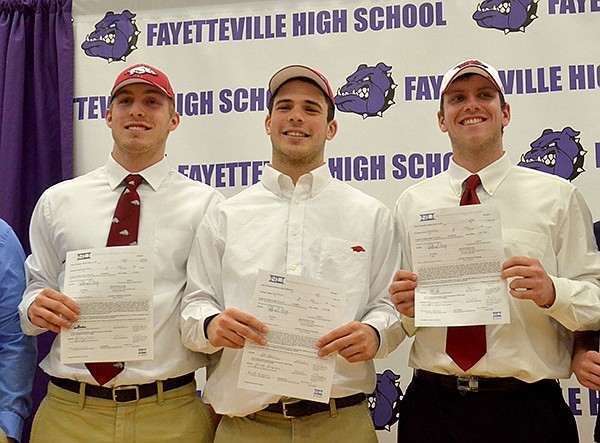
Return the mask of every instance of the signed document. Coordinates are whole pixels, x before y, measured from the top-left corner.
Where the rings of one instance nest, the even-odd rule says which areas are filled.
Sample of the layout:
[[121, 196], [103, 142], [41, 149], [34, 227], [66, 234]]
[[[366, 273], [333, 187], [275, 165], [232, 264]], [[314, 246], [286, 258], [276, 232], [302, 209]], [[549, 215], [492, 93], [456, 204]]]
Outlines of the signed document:
[[243, 352], [238, 387], [296, 398], [312, 400], [325, 403], [329, 400], [336, 359], [336, 354], [323, 358], [318, 357], [315, 342], [324, 335], [341, 326], [346, 296], [346, 288], [342, 285], [326, 281], [260, 270], [256, 287], [254, 310], [250, 313], [266, 324], [270, 331], [264, 336], [268, 343], [264, 347], [247, 340]]
[[500, 219], [497, 209], [489, 205], [469, 205], [435, 210], [420, 215], [420, 221], [413, 226], [411, 251], [413, 258], [413, 267], [419, 278], [418, 286], [415, 291], [415, 326], [450, 326], [496, 324], [501, 324], [510, 322], [509, 297], [506, 281], [500, 278], [502, 264], [504, 260]]
[[136, 246], [124, 246], [82, 250], [69, 252], [66, 259], [64, 292], [78, 303], [81, 311], [79, 321], [75, 323], [71, 329], [62, 328], [60, 335], [61, 353], [61, 363], [68, 364], [74, 363], [148, 360], [153, 358], [153, 267], [150, 250]]

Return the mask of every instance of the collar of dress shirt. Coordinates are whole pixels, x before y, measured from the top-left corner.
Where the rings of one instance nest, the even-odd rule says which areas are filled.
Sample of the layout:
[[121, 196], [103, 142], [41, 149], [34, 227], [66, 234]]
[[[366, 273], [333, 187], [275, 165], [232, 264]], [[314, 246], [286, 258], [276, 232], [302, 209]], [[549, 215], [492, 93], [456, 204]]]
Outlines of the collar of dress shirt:
[[[155, 192], [157, 190], [169, 174], [170, 170], [167, 160], [164, 157], [162, 160], [140, 172], [139, 173], [143, 178], [152, 188]], [[121, 184], [124, 179], [130, 172], [128, 171], [115, 161], [111, 154], [105, 164], [105, 168], [108, 182], [111, 189], [114, 190]]]
[[[477, 172], [481, 180], [483, 188], [488, 195], [492, 196], [509, 172], [512, 167], [511, 161], [506, 151], [500, 159], [489, 165], [483, 169]], [[448, 175], [451, 187], [459, 199], [463, 191], [462, 184], [472, 173], [457, 164], [452, 160], [449, 165], [448, 170]]]
[[[268, 190], [281, 197], [287, 196], [289, 198], [294, 190], [294, 186], [290, 177], [278, 171], [270, 165], [264, 168], [261, 178], [261, 182]], [[301, 176], [298, 180], [297, 184], [302, 184], [308, 187], [310, 196], [313, 197], [322, 191], [332, 179], [327, 163], [324, 163], [323, 165]]]

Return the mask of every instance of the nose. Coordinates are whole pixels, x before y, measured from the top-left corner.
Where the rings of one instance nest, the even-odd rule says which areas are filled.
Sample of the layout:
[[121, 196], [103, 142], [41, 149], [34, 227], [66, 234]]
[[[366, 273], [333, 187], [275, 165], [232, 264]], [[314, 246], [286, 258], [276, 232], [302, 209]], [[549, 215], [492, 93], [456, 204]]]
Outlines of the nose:
[[478, 110], [480, 109], [480, 105], [478, 100], [476, 96], [470, 95], [465, 99], [464, 107], [465, 105], [465, 109], [472, 110]]
[[297, 122], [303, 122], [304, 120], [304, 115], [300, 108], [298, 107], [293, 107], [288, 116], [288, 120], [290, 121]]
[[136, 101], [131, 104], [129, 111], [130, 116], [135, 116], [139, 117], [144, 115], [145, 114], [143, 105], [139, 102]]

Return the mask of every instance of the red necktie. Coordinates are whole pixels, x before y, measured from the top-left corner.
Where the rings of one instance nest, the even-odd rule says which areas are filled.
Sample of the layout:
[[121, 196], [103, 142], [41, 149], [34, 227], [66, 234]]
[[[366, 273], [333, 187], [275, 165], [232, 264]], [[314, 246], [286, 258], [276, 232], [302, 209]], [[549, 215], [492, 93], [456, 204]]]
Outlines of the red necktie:
[[[124, 179], [125, 187], [117, 203], [111, 225], [107, 242], [107, 246], [125, 246], [137, 244], [140, 212], [140, 200], [137, 188], [142, 180], [142, 176], [135, 174], [130, 174]], [[102, 363], [86, 363], [86, 367], [97, 382], [102, 385], [111, 380], [124, 369], [124, 362], [104, 362]]]
[[[485, 325], [477, 325], [475, 326], [456, 326], [447, 328], [446, 347], [446, 352], [461, 369], [466, 372], [482, 358], [486, 352], [486, 330]], [[481, 182], [479, 175], [471, 175], [466, 182], [466, 186], [461, 198], [460, 205], [464, 205], [481, 204], [477, 196], [476, 189]]]

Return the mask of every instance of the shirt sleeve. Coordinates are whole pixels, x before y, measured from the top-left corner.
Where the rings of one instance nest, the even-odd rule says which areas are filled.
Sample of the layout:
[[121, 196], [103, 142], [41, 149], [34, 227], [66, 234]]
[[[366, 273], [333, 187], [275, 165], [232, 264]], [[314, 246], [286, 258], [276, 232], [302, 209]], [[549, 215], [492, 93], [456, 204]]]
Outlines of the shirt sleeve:
[[17, 237], [7, 225], [5, 230], [0, 235], [0, 426], [8, 437], [14, 438], [20, 441], [23, 424], [26, 417], [30, 414], [32, 405], [30, 396], [36, 364], [37, 351], [35, 338], [24, 335], [19, 324], [19, 317], [17, 308], [25, 287], [25, 275], [23, 265], [25, 256]]
[[556, 257], [557, 273], [550, 276], [554, 284], [556, 295], [555, 302], [546, 312], [570, 330], [600, 330], [600, 256], [595, 245], [592, 217], [586, 204], [579, 191], [575, 190], [571, 195], [561, 221], [561, 225], [554, 240]]
[[380, 345], [375, 358], [383, 358], [393, 351], [402, 342], [406, 335], [399, 322], [398, 314], [390, 299], [388, 289], [399, 262], [399, 248], [395, 225], [390, 212], [386, 208], [381, 210], [377, 225], [374, 227], [375, 231], [370, 272], [369, 298], [365, 314], [362, 318], [362, 322], [370, 325], [378, 331], [380, 339]]
[[223, 310], [224, 302], [222, 284], [222, 259], [224, 248], [224, 241], [215, 228], [212, 221], [217, 210], [213, 206], [198, 228], [191, 249], [187, 267], [187, 284], [182, 300], [181, 325], [183, 345], [193, 351], [211, 354], [216, 352], [222, 348], [211, 345], [204, 333], [204, 323], [206, 319], [219, 313]]
[[27, 310], [38, 294], [46, 287], [59, 291], [59, 277], [63, 268], [63, 264], [56, 251], [52, 241], [50, 206], [45, 192], [40, 198], [33, 212], [30, 224], [30, 238], [31, 254], [25, 262], [26, 288], [19, 309], [22, 330], [28, 335], [38, 335], [47, 331], [47, 329], [36, 326], [28, 319]]

